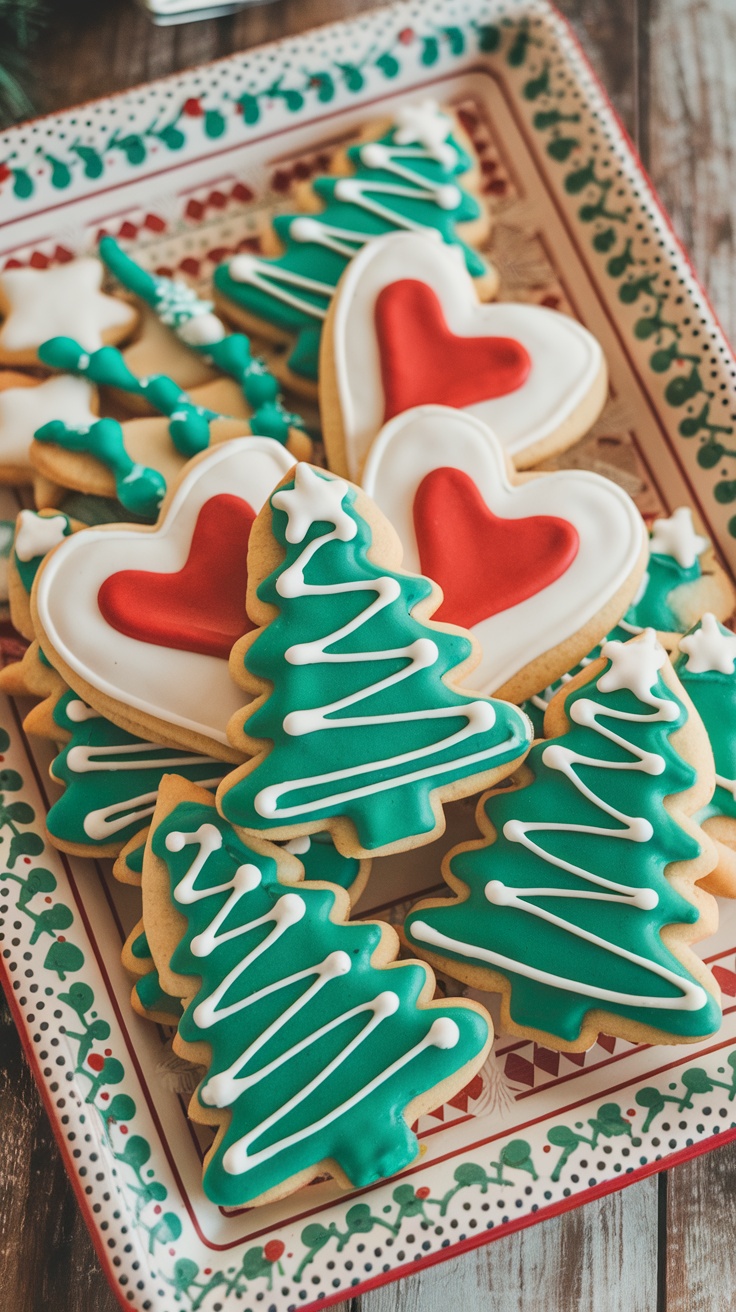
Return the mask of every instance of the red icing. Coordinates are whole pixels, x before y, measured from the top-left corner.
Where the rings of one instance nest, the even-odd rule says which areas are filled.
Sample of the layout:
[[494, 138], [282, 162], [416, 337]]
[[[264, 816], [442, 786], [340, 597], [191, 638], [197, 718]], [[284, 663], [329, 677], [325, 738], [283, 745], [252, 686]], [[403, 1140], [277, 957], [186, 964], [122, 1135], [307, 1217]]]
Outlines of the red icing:
[[524, 346], [512, 338], [487, 336], [475, 337], [455, 336], [447, 325], [441, 303], [432, 288], [419, 280], [405, 279], [388, 284], [381, 290], [376, 301], [375, 320], [385, 401], [384, 421], [417, 405], [435, 403], [461, 408], [506, 395], [517, 390], [525, 383], [531, 368], [531, 360]]
[[247, 583], [247, 547], [255, 512], [247, 502], [231, 494], [220, 494], [205, 502], [198, 515], [186, 564], [179, 572], [165, 573], [141, 570], [124, 570], [108, 577], [99, 590], [98, 605], [106, 621], [119, 632], [152, 645], [195, 652], [227, 659], [234, 642], [251, 627], [244, 612]]
[[519, 519], [506, 519], [496, 516], [487, 506], [474, 482], [465, 472], [454, 468], [437, 468], [424, 478], [416, 493], [412, 512], [422, 572], [440, 584], [445, 599], [433, 618], [468, 628], [533, 596], [564, 574], [577, 555], [579, 540], [575, 527], [564, 519], [540, 514]]

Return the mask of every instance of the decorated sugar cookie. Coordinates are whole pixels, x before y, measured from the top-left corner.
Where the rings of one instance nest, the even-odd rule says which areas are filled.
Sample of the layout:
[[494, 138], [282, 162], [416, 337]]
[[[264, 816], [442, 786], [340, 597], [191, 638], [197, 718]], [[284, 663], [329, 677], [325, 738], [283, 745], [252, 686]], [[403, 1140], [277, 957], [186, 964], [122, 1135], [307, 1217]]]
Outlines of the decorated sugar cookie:
[[[727, 619], [736, 605], [736, 595], [730, 580], [716, 559], [709, 539], [695, 530], [689, 507], [679, 507], [668, 517], [656, 518], [650, 531], [648, 564], [632, 603], [608, 635], [611, 639], [625, 640], [649, 627], [657, 630], [659, 640], [667, 650], [674, 650], [686, 630], [696, 623], [706, 611], [713, 610], [718, 621]], [[531, 719], [537, 734], [541, 733], [544, 714], [550, 701], [559, 688], [601, 653], [597, 645], [577, 665], [524, 703], [524, 709]]]
[[81, 697], [120, 727], [137, 736], [232, 761], [242, 758], [228, 743], [224, 726], [242, 703], [242, 692], [231, 679], [227, 668], [230, 648], [246, 627], [247, 546], [253, 518], [292, 463], [284, 447], [271, 439], [251, 437], [218, 445], [187, 465], [170, 492], [156, 527], [107, 525], [72, 536], [44, 561], [36, 580], [32, 600], [34, 623], [44, 649], [65, 680]]
[[204, 1160], [203, 1191], [214, 1205], [230, 1207], [275, 1201], [327, 1171], [345, 1188], [361, 1188], [412, 1164], [420, 1149], [411, 1124], [465, 1085], [485, 1059], [491, 1040], [490, 1020], [478, 1004], [458, 1000], [433, 1002], [434, 978], [421, 962], [395, 962], [399, 943], [394, 930], [381, 923], [347, 923], [348, 897], [333, 885], [294, 883], [300, 872], [275, 845], [242, 836], [218, 815], [206, 794], [175, 778], [163, 782], [143, 871], [144, 921], [151, 953], [165, 991], [185, 1002], [174, 1045], [179, 1054], [207, 1068], [188, 1109], [193, 1120], [216, 1128], [216, 1137]]
[[418, 234], [395, 233], [370, 243], [353, 260], [340, 280], [321, 342], [320, 399], [328, 461], [332, 469], [358, 482], [372, 441], [386, 422], [415, 406], [436, 403], [467, 410], [491, 426], [516, 467], [526, 469], [571, 444], [589, 428], [601, 411], [607, 394], [607, 371], [601, 348], [591, 334], [570, 317], [537, 305], [480, 302], [459, 250]]
[[[162, 374], [139, 378], [132, 374], [120, 352], [110, 347], [91, 354], [83, 351], [79, 343], [65, 337], [47, 340], [40, 349], [41, 359], [52, 367], [68, 370], [101, 386], [144, 399], [161, 417], [136, 418], [122, 424], [109, 416], [77, 427], [60, 419], [38, 426], [30, 454], [35, 471], [46, 480], [46, 487], [37, 493], [37, 502], [44, 493], [53, 500], [52, 488], [70, 488], [101, 497], [116, 497], [127, 512], [149, 519], [155, 518], [168, 485], [177, 477], [187, 460], [212, 445], [241, 437], [252, 431], [245, 419], [248, 408], [239, 388], [227, 378], [204, 386], [193, 397], [185, 394], [174, 380]], [[310, 454], [312, 444], [304, 432], [282, 424], [284, 444], [298, 457]], [[220, 412], [212, 405], [232, 405], [233, 414]]]
[[321, 331], [338, 280], [352, 257], [374, 238], [399, 229], [414, 234], [431, 231], [438, 240], [458, 247], [482, 295], [495, 294], [497, 276], [467, 242], [479, 239], [488, 224], [477, 198], [460, 186], [459, 179], [469, 174], [474, 165], [458, 123], [430, 100], [419, 106], [399, 106], [391, 123], [372, 128], [359, 143], [348, 148], [342, 167], [347, 176], [325, 176], [312, 181], [303, 199], [307, 212], [275, 216], [272, 233], [281, 250], [277, 255], [266, 257], [241, 252], [215, 270], [215, 291], [222, 312], [246, 329], [294, 346], [288, 358], [288, 379], [293, 385], [305, 387], [316, 382]]
[[26, 509], [20, 512], [13, 527], [12, 550], [9, 557], [8, 570], [8, 589], [11, 619], [14, 626], [22, 636], [32, 642], [35, 636], [30, 610], [30, 595], [35, 577], [45, 556], [82, 525], [61, 511], [46, 511], [37, 512]]
[[404, 568], [429, 575], [442, 589], [443, 601], [434, 618], [469, 629], [483, 650], [473, 686], [517, 701], [538, 691], [583, 656], [619, 617], [636, 590], [646, 559], [646, 533], [642, 518], [628, 495], [609, 481], [589, 471], [559, 471], [515, 476], [493, 432], [474, 415], [446, 407], [424, 406], [399, 416], [384, 427], [371, 449], [363, 472], [363, 486], [398, 532], [404, 548]]
[[45, 340], [58, 334], [72, 336], [79, 341], [84, 350], [92, 352], [107, 344], [116, 344], [131, 336], [138, 322], [138, 311], [128, 302], [102, 292], [103, 265], [96, 259], [84, 257], [64, 264], [41, 270], [30, 267], [6, 269], [0, 275], [0, 361], [10, 364], [37, 364], [39, 359], [38, 349]]
[[6, 485], [23, 485], [33, 481], [34, 469], [30, 459], [30, 450], [36, 429], [51, 421], [57, 421], [72, 427], [89, 427], [97, 422], [97, 391], [89, 382], [73, 377], [57, 377], [41, 380], [10, 370], [0, 371], [0, 482]]
[[[286, 409], [276, 380], [260, 357], [252, 355], [249, 340], [242, 334], [229, 333], [222, 321], [213, 312], [213, 304], [202, 300], [185, 282], [152, 274], [133, 261], [112, 237], [104, 236], [100, 243], [100, 254], [109, 268], [128, 290], [140, 298], [168, 336], [166, 349], [172, 353], [171, 341], [200, 368], [205, 367], [214, 377], [212, 365], [236, 381], [250, 408], [250, 427], [253, 434], [271, 437], [289, 446], [299, 458], [307, 458], [308, 449], [297, 450], [295, 430], [305, 430], [304, 420]], [[151, 373], [157, 367], [150, 364], [137, 370], [132, 347], [126, 354], [126, 362], [133, 372]], [[173, 360], [175, 369], [190, 373], [176, 355]], [[151, 348], [164, 354], [164, 344], [157, 348], [154, 342]], [[161, 364], [161, 372], [173, 372]], [[177, 373], [177, 381], [185, 387]]]
[[710, 892], [729, 897], [736, 897], [736, 635], [720, 623], [713, 614], [708, 613], [681, 639], [674, 665], [676, 673], [702, 720], [709, 738], [715, 761], [715, 789], [712, 797], [697, 815], [698, 822], [715, 842], [719, 857], [718, 866], [701, 884]]
[[482, 839], [456, 847], [445, 860], [444, 875], [457, 897], [452, 901], [433, 899], [415, 906], [404, 925], [407, 944], [444, 970], [472, 986], [503, 993], [503, 1029], [533, 1036], [548, 1047], [577, 1050], [591, 1046], [600, 1031], [639, 1042], [689, 1042], [714, 1033], [721, 1021], [717, 983], [689, 945], [716, 929], [716, 903], [695, 885], [713, 867], [716, 852], [691, 818], [713, 790], [712, 763], [707, 738], [652, 630], [628, 642], [607, 641], [600, 657], [554, 698], [545, 718], [546, 738], [535, 743], [512, 788], [487, 794], [477, 808]]
[[51, 708], [47, 702], [43, 713], [37, 708], [28, 716], [28, 730], [65, 744], [50, 765], [50, 776], [65, 789], [49, 810], [45, 821], [51, 841], [58, 849], [79, 855], [117, 856], [125, 844], [138, 833], [153, 813], [159, 784], [165, 774], [176, 773], [212, 791], [230, 768], [223, 762], [182, 750], [168, 749], [125, 732], [81, 700], [77, 694], [67, 689]]
[[459, 689], [472, 684], [473, 642], [465, 631], [430, 620], [440, 598], [432, 581], [401, 570], [401, 548], [390, 526], [366, 495], [343, 479], [301, 463], [270, 498], [254, 525], [249, 551], [248, 616], [256, 628], [232, 649], [231, 675], [256, 700], [231, 718], [230, 738], [234, 748], [253, 757], [223, 781], [217, 799], [225, 818], [249, 830], [282, 839], [329, 829], [340, 853], [357, 856], [383, 854], [428, 842], [444, 830], [443, 802], [479, 791], [485, 780], [504, 778], [526, 753], [531, 729], [517, 708]]

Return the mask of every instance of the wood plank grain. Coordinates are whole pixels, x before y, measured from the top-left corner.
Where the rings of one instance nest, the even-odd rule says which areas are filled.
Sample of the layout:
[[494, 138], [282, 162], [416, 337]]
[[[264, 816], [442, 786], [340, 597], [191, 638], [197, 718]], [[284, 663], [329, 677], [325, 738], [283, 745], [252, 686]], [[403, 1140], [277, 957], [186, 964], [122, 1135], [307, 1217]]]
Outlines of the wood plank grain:
[[690, 252], [696, 269], [709, 291], [725, 327], [732, 337], [736, 334], [736, 72], [736, 8], [730, 0], [656, 0], [651, 23], [650, 110], [646, 148], [649, 169], [677, 231]]
[[657, 1177], [651, 1177], [617, 1193], [529, 1229], [499, 1239], [460, 1258], [412, 1276], [401, 1283], [400, 1291], [389, 1285], [364, 1295], [356, 1301], [361, 1312], [447, 1312], [451, 1309], [476, 1312], [604, 1312], [614, 1308], [634, 1312], [653, 1312], [657, 1305]]
[[119, 1306], [102, 1273], [68, 1179], [4, 999], [0, 995], [0, 1049], [3, 1059], [0, 1069], [0, 1291], [0, 1308], [19, 1312], [36, 1312], [53, 1306], [63, 1312], [113, 1312]]
[[733, 1312], [736, 1287], [736, 1212], [733, 1207], [736, 1190], [736, 1143], [672, 1170], [668, 1176], [666, 1251], [666, 1312]]

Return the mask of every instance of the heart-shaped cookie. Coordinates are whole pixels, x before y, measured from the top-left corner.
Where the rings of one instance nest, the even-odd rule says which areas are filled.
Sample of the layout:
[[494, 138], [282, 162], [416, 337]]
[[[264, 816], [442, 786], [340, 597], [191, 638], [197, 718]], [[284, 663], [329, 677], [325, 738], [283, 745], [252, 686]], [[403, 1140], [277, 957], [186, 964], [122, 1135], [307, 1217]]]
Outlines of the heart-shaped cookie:
[[473, 687], [520, 701], [548, 684], [551, 669], [557, 678], [592, 648], [618, 620], [635, 593], [648, 554], [646, 527], [632, 499], [615, 484], [586, 470], [513, 475], [500, 444], [486, 424], [465, 411], [427, 405], [404, 413], [385, 426], [372, 446], [364, 468], [363, 485], [396, 529], [404, 547], [404, 568], [432, 576], [442, 587], [446, 598], [434, 618], [470, 628], [484, 652], [470, 679]]
[[384, 423], [405, 410], [421, 404], [445, 404], [469, 410], [490, 425], [517, 468], [527, 468], [574, 442], [594, 422], [606, 399], [608, 370], [598, 341], [578, 321], [545, 307], [515, 303], [480, 303], [459, 252], [423, 234], [395, 233], [367, 244], [344, 271], [328, 318], [320, 357], [320, 400], [329, 465], [337, 472], [358, 479], [371, 443]]
[[242, 693], [230, 678], [227, 659], [230, 637], [246, 631], [245, 599], [247, 545], [253, 517], [294, 462], [283, 446], [267, 437], [249, 437], [218, 445], [187, 464], [155, 527], [109, 526], [85, 530], [66, 540], [47, 557], [37, 577], [33, 595], [34, 623], [45, 651], [70, 685], [85, 699], [120, 726], [170, 745], [211, 752], [239, 759], [227, 745], [225, 727], [230, 716], [242, 705]]

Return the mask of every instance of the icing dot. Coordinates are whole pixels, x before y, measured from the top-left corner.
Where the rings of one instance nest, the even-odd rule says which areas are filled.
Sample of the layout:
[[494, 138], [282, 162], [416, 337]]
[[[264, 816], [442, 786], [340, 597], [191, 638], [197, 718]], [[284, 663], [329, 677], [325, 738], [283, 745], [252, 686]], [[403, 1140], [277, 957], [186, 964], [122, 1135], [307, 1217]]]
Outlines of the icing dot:
[[641, 817], [634, 817], [629, 821], [628, 836], [633, 842], [647, 842], [651, 840], [653, 836], [653, 827], [650, 821]]
[[309, 836], [299, 836], [290, 840], [284, 844], [284, 850], [294, 855], [304, 855], [310, 850], [311, 844], [311, 840]]
[[362, 198], [362, 184], [353, 179], [342, 179], [335, 185], [334, 194], [337, 199], [348, 202], [353, 202]]
[[177, 334], [181, 340], [190, 345], [210, 345], [222, 340], [226, 335], [226, 330], [221, 320], [213, 313], [197, 314], [177, 327]]
[[449, 1017], [442, 1017], [433, 1022], [428, 1035], [428, 1041], [434, 1046], [441, 1049], [450, 1049], [456, 1046], [460, 1038], [460, 1032], [457, 1023]]
[[421, 668], [431, 668], [437, 660], [439, 655], [439, 650], [436, 643], [430, 639], [426, 638], [422, 638], [417, 640], [407, 648], [407, 655], [411, 657], [415, 664]]
[[361, 149], [361, 161], [366, 167], [374, 169], [381, 169], [391, 162], [391, 158], [390, 153], [387, 148], [379, 143], [369, 143]]
[[303, 899], [294, 893], [287, 893], [281, 897], [274, 908], [274, 915], [277, 919], [280, 926], [287, 926], [298, 923], [305, 916], [306, 907]]
[[[491, 880], [486, 885], [484, 890], [486, 899], [492, 904], [500, 906], [505, 906], [510, 905], [515, 902], [516, 898], [515, 891], [508, 887], [498, 880]], [[512, 821], [509, 824], [517, 823]]]
[[260, 885], [261, 881], [261, 873], [255, 865], [247, 863], [237, 868], [233, 877], [232, 885], [235, 892], [242, 895], [252, 891]]
[[[522, 821], [515, 819], [511, 819], [504, 824], [503, 831], [504, 837], [510, 842], [523, 842], [525, 835], [525, 827]], [[495, 884], [499, 881], [491, 881]]]
[[186, 836], [183, 833], [175, 831], [170, 833], [166, 836], [165, 845], [167, 849], [172, 852], [178, 852], [184, 849]]
[[326, 958], [319, 969], [319, 973], [326, 977], [337, 977], [345, 975], [349, 973], [351, 969], [352, 963], [350, 956], [345, 951], [335, 951]]
[[437, 188], [435, 195], [437, 203], [441, 209], [447, 210], [451, 210], [458, 207], [461, 199], [459, 189], [453, 185], [449, 184]]
[[316, 220], [312, 218], [304, 216], [300, 216], [294, 220], [290, 226], [289, 235], [297, 241], [306, 243], [319, 241], [322, 235], [322, 225]]
[[497, 714], [491, 702], [477, 701], [467, 705], [463, 710], [467, 717], [468, 726], [475, 734], [490, 730], [495, 724]]
[[386, 990], [376, 997], [373, 1003], [373, 1010], [376, 1017], [385, 1018], [395, 1013], [399, 1007], [399, 1000], [398, 996], [395, 992]]
[[249, 281], [258, 262], [255, 257], [246, 253], [240, 253], [231, 259], [228, 265], [228, 271], [229, 275], [233, 280], [246, 282]]
[[646, 888], [637, 890], [631, 898], [631, 904], [636, 907], [642, 910], [650, 911], [656, 908], [659, 902], [659, 897], [655, 890]]

